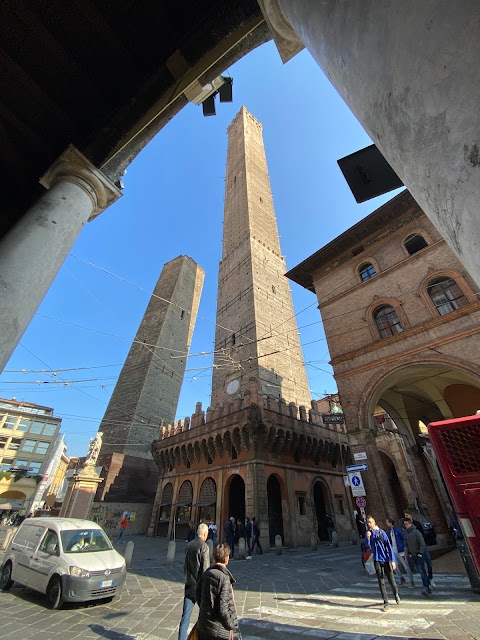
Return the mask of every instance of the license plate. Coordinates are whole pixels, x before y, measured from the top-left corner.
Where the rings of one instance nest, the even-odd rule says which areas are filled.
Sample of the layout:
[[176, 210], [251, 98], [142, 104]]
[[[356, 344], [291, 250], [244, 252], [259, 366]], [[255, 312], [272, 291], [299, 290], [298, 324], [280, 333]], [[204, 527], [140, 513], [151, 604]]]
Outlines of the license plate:
[[113, 579], [109, 580], [108, 580], [100, 582], [100, 588], [104, 588], [113, 586]]

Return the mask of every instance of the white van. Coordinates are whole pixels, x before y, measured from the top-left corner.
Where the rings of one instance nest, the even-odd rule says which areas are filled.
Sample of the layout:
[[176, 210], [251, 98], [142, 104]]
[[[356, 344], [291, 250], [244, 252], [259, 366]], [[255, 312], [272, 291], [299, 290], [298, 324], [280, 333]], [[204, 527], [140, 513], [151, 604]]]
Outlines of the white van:
[[57, 609], [66, 601], [88, 601], [107, 598], [110, 600], [120, 592], [126, 580], [126, 567], [124, 558], [113, 548], [110, 541], [100, 526], [89, 520], [50, 517], [28, 518], [21, 525], [6, 550], [0, 576], [0, 590], [7, 591], [16, 582], [45, 594], [48, 608]]

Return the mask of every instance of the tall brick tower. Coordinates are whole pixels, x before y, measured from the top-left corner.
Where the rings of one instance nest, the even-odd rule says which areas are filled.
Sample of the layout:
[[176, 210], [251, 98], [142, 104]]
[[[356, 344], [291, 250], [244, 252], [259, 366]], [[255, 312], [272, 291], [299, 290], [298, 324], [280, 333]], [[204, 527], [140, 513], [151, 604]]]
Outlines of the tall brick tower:
[[212, 384], [212, 407], [240, 396], [253, 385], [259, 394], [283, 399], [300, 405], [309, 406], [311, 401], [289, 284], [284, 275], [287, 269], [281, 251], [262, 134], [263, 125], [243, 106], [228, 129], [228, 146], [224, 213], [223, 252], [219, 271], [214, 370]]
[[[99, 429], [103, 434], [103, 442], [99, 460], [109, 468], [109, 477], [103, 485], [101, 499], [108, 491], [118, 499], [133, 499], [143, 479], [151, 475], [151, 469], [156, 470], [150, 454], [151, 442], [159, 437], [160, 423], [163, 419], [167, 424], [173, 424], [186, 364], [186, 356], [191, 340], [199, 304], [204, 277], [204, 272], [195, 261], [187, 256], [180, 256], [165, 264], [117, 382]], [[156, 486], [156, 478], [148, 483], [152, 500]], [[145, 493], [148, 488], [143, 488], [140, 493]]]

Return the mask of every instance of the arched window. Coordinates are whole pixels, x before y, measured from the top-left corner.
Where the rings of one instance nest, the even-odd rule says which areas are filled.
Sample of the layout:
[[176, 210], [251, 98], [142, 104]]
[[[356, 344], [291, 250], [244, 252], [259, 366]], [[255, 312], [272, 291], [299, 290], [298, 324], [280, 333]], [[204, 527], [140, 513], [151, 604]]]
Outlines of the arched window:
[[377, 274], [374, 265], [370, 263], [365, 263], [367, 264], [362, 265], [359, 270], [359, 274], [362, 281], [366, 281], [376, 276]]
[[468, 300], [454, 279], [450, 278], [442, 278], [432, 282], [428, 286], [428, 293], [439, 314], [444, 315], [462, 307], [468, 305]]
[[428, 246], [428, 245], [424, 237], [418, 234], [414, 234], [407, 237], [404, 243], [404, 245], [409, 255], [413, 255], [424, 248]]
[[388, 305], [384, 305], [376, 309], [373, 315], [375, 322], [381, 338], [387, 338], [395, 335], [403, 331], [400, 321], [394, 308]]

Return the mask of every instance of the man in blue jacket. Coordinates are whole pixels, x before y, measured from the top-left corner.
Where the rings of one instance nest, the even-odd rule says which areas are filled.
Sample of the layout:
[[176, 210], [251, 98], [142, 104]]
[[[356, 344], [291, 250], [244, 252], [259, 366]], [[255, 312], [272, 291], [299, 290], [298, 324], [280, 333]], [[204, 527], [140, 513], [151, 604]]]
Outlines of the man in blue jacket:
[[388, 537], [386, 533], [378, 527], [374, 518], [370, 514], [367, 518], [367, 530], [365, 539], [367, 547], [371, 548], [376, 573], [381, 593], [384, 603], [383, 610], [387, 611], [389, 607], [388, 599], [384, 577], [386, 576], [392, 588], [396, 603], [400, 604], [399, 594], [396, 582], [393, 573], [396, 567], [396, 558]]
[[394, 573], [401, 578], [400, 586], [402, 586], [406, 581], [401, 572], [400, 565], [404, 568], [409, 580], [409, 588], [414, 588], [414, 580], [412, 571], [409, 565], [408, 559], [405, 556], [405, 545], [404, 532], [399, 528], [395, 526], [395, 521], [389, 517], [386, 521], [387, 528], [388, 526], [387, 532], [390, 538], [391, 544], [397, 560], [397, 567]]

